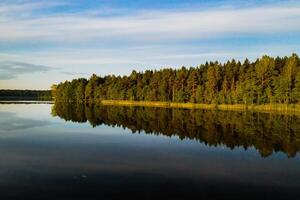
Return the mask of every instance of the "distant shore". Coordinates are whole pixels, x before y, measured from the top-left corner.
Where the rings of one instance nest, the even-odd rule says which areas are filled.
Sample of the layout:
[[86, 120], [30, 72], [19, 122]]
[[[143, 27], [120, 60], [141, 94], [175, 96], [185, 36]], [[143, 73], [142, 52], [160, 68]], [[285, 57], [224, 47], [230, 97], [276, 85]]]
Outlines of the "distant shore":
[[56, 103], [54, 101], [40, 100], [1, 100], [0, 98], [0, 104], [52, 104]]
[[109, 105], [132, 106], [136, 106], [153, 107], [176, 108], [196, 109], [219, 110], [245, 111], [249, 110], [249, 111], [272, 112], [287, 113], [291, 113], [300, 114], [300, 104], [266, 104], [258, 105], [252, 104], [254, 105], [238, 104], [207, 104], [185, 103], [168, 102], [144, 101], [138, 101], [116, 100], [103, 100], [102, 99], [101, 104], [105, 105]]
[[0, 101], [52, 101], [53, 97], [52, 99], [51, 91], [49, 90], [16, 90], [4, 89], [0, 89]]

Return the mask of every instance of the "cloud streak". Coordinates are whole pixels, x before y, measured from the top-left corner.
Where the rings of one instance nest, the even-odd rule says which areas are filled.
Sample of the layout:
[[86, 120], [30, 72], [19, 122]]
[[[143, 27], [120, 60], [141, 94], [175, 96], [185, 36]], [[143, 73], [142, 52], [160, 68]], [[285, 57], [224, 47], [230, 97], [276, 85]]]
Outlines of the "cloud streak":
[[1, 129], [0, 130], [0, 134], [4, 134], [10, 132], [12, 132], [20, 130], [29, 129], [46, 126], [50, 124], [50, 122], [48, 121], [44, 121], [40, 120], [30, 119], [18, 117], [15, 113], [7, 112], [0, 112], [0, 125]]
[[5, 80], [12, 79], [19, 75], [28, 74], [38, 72], [46, 72], [52, 69], [54, 68], [52, 68], [47, 66], [31, 64], [29, 63], [20, 62], [10, 61], [0, 61], [0, 80]]
[[[95, 15], [91, 15], [86, 12], [78, 13], [58, 13], [50, 15], [36, 17], [32, 15], [25, 17], [11, 16], [0, 19], [0, 41], [16, 41], [31, 40], [41, 42], [75, 43], [93, 41], [112, 41], [116, 40], [139, 41], [143, 41], [147, 40], [151, 42], [155, 41], [170, 40], [182, 40], [199, 39], [215, 37], [225, 37], [234, 34], [268, 34], [292, 32], [300, 32], [300, 6], [268, 6], [264, 7], [244, 8], [222, 8], [210, 10], [199, 10], [195, 9], [189, 10], [167, 10], [151, 11], [151, 10], [135, 12], [132, 14], [126, 14], [115, 16], [107, 16], [103, 17]], [[34, 9], [34, 6], [27, 9]]]

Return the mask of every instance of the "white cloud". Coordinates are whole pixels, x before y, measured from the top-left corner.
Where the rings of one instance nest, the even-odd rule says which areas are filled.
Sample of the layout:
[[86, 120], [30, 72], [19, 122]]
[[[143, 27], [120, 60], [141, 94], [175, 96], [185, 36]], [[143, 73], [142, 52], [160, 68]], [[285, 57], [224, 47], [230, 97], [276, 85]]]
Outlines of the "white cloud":
[[12, 79], [19, 75], [24, 74], [28, 74], [36, 72], [46, 72], [52, 69], [52, 68], [45, 66], [41, 65], [37, 65], [28, 63], [12, 61], [0, 61], [0, 80], [3, 80]]
[[15, 17], [28, 17], [32, 15], [34, 11], [56, 7], [66, 5], [68, 5], [67, 2], [61, 1], [54, 1], [56, 0], [50, 1], [46, 1], [40, 0], [42, 1], [19, 1], [15, 2], [11, 1], [5, 2], [0, 2], [0, 16], [2, 17], [6, 16]]
[[[231, 34], [245, 35], [254, 34], [266, 34], [292, 32], [300, 32], [300, 7], [294, 6], [288, 6], [282, 7], [276, 6], [270, 7], [242, 8], [238, 9], [234, 8], [226, 8], [210, 10], [169, 10], [136, 12], [132, 14], [126, 14], [115, 16], [106, 16], [104, 17], [87, 14], [86, 12], [71, 14], [61, 13], [43, 16], [20, 17], [14, 16], [0, 18], [0, 39], [2, 42], [7, 41], [20, 41], [45, 42], [74, 43], [92, 41], [104, 42], [116, 40], [135, 41], [141, 41], [146, 42], [145, 40], [153, 41], [158, 40], [183, 39], [196, 39], [227, 36]], [[34, 8], [31, 6], [29, 10]]]

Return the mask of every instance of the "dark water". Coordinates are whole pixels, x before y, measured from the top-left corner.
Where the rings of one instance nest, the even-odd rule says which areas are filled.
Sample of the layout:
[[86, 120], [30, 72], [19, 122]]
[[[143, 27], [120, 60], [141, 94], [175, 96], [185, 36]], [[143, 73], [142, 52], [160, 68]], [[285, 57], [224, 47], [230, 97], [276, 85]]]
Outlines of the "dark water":
[[159, 199], [187, 199], [192, 197], [196, 199], [300, 199], [300, 117], [288, 116], [257, 113], [222, 112], [197, 110], [103, 106], [92, 106], [59, 104], [55, 105], [43, 104], [0, 104], [0, 199]]

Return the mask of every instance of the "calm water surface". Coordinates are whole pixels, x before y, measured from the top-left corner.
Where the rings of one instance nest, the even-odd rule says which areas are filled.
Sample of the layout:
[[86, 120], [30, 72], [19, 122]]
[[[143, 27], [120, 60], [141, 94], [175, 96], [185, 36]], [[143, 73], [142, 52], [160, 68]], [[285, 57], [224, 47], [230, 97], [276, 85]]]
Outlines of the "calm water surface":
[[300, 161], [299, 157], [300, 145], [300, 117], [256, 113], [223, 112], [195, 110], [130, 107], [38, 104], [0, 104], [0, 199], [122, 199], [126, 198], [139, 199], [185, 199], [189, 197], [200, 199], [300, 199]]

